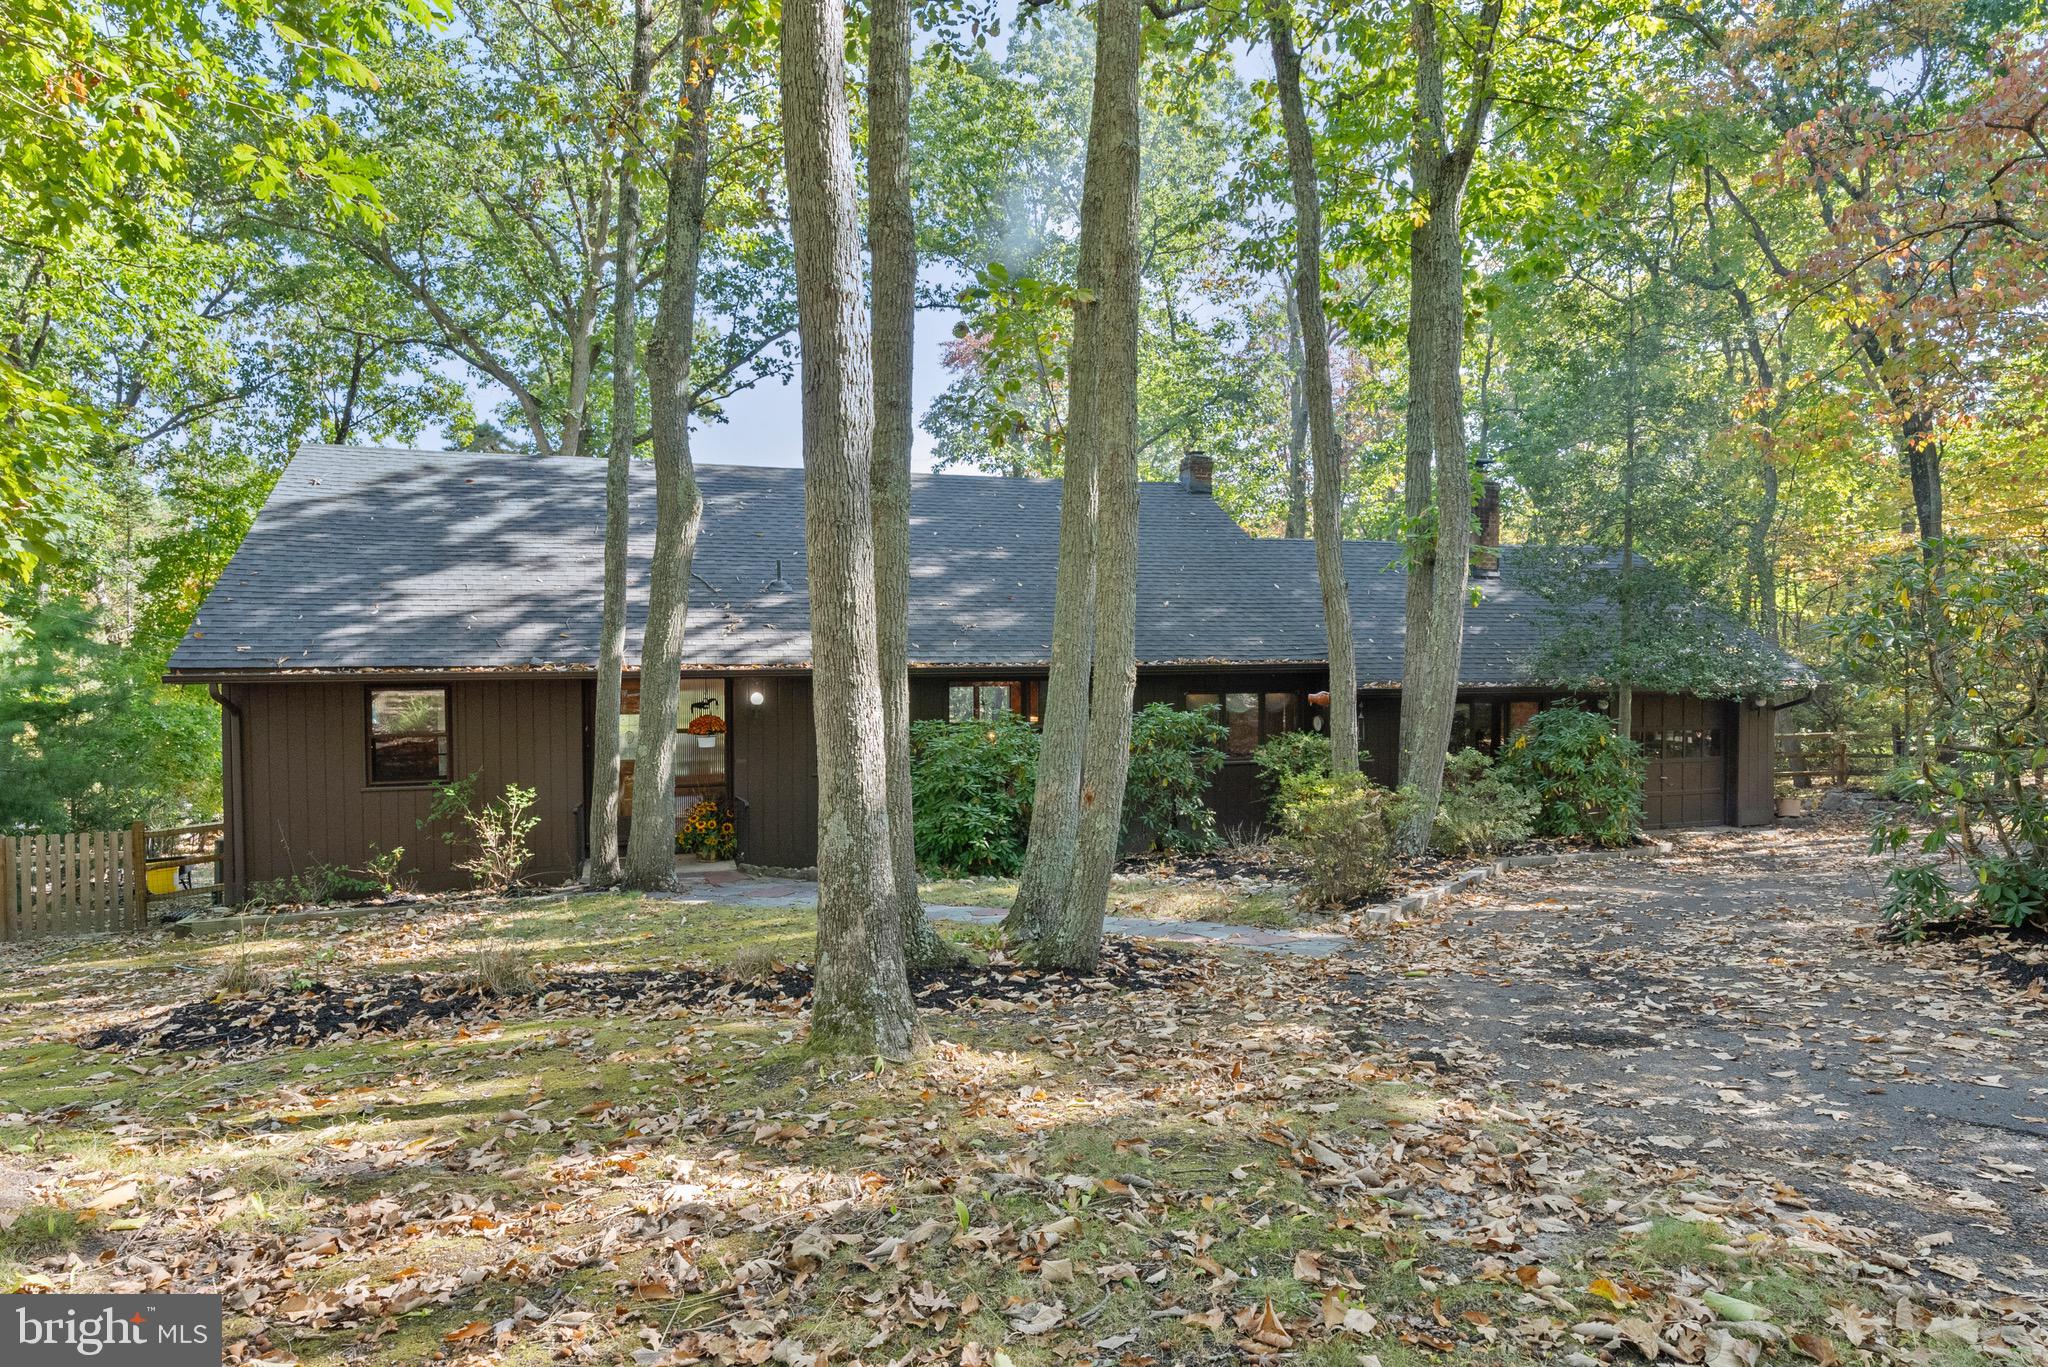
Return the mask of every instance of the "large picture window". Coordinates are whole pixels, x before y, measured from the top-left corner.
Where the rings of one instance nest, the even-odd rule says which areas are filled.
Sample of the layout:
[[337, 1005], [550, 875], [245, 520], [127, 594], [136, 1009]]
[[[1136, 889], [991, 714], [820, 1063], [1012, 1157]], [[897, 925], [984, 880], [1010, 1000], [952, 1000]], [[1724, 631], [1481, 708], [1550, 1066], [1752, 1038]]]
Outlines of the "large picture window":
[[446, 688], [371, 688], [368, 702], [369, 782], [373, 784], [424, 784], [446, 781], [450, 776], [450, 739]]
[[990, 720], [1006, 713], [1022, 713], [1023, 685], [1011, 682], [952, 684], [948, 689], [948, 719], [952, 721]]

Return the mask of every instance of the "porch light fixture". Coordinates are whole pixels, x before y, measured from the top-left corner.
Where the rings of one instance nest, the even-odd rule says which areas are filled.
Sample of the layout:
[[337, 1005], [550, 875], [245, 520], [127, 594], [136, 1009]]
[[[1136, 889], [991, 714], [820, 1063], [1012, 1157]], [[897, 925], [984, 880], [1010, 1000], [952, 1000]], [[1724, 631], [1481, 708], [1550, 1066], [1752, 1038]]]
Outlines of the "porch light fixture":
[[765, 695], [760, 689], [756, 689], [749, 692], [748, 697], [748, 702], [754, 706], [762, 706], [765, 702]]

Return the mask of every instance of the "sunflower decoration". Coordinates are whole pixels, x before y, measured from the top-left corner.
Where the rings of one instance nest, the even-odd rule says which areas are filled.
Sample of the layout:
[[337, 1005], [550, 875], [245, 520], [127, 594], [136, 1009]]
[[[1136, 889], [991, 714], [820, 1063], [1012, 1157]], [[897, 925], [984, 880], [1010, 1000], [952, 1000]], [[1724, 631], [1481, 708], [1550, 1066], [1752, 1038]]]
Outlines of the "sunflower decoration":
[[714, 799], [702, 799], [692, 806], [682, 820], [676, 839], [680, 851], [705, 860], [721, 860], [734, 858], [736, 854], [736, 832], [734, 822], [727, 817]]

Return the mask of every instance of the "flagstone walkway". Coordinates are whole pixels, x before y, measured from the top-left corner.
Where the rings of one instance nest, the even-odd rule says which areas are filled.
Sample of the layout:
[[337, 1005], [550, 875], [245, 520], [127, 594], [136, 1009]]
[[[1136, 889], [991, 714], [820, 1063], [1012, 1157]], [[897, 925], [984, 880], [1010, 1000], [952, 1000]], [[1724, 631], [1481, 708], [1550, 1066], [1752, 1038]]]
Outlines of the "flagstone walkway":
[[[1119, 936], [1318, 957], [1342, 953], [1357, 946], [1351, 937], [1333, 930], [1284, 930], [1197, 920], [1165, 920], [1112, 916], [1105, 919], [1105, 932]], [[766, 907], [806, 907], [816, 905], [816, 883], [792, 878], [759, 876], [735, 871], [719, 871], [679, 877], [677, 891], [668, 896], [686, 902], [740, 903]], [[932, 920], [995, 925], [1002, 920], [1007, 909], [1000, 907], [927, 904], [925, 910]]]

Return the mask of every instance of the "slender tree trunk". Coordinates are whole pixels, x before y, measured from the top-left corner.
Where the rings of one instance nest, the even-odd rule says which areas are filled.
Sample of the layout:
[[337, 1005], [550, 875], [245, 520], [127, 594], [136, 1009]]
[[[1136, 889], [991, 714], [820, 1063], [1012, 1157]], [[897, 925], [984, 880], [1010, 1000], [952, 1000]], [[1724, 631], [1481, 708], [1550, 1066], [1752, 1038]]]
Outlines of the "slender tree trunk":
[[676, 811], [674, 767], [682, 660], [692, 562], [703, 512], [690, 449], [691, 387], [694, 328], [708, 170], [709, 126], [715, 79], [700, 0], [680, 0], [683, 100], [669, 160], [660, 297], [647, 359], [652, 419], [651, 451], [656, 477], [656, 531], [650, 571], [647, 626], [643, 643], [635, 808], [624, 882], [639, 890], [663, 890], [674, 882]]
[[1943, 537], [1945, 512], [1942, 479], [1942, 449], [1933, 415], [1923, 409], [1913, 408], [1904, 412], [1899, 425], [1899, 444], [1912, 492], [1916, 527], [1924, 555], [1932, 557], [1932, 543]]
[[1434, 480], [1434, 540], [1427, 578], [1427, 648], [1418, 655], [1411, 641], [1404, 665], [1403, 730], [1410, 732], [1402, 783], [1415, 791], [1414, 813], [1405, 834], [1405, 844], [1416, 851], [1426, 846], [1441, 796], [1443, 771], [1454, 717], [1468, 584], [1472, 516], [1471, 477], [1463, 424], [1461, 362], [1464, 305], [1457, 195], [1432, 200], [1431, 220], [1421, 231], [1433, 241], [1425, 263], [1423, 305], [1437, 320], [1429, 333], [1434, 348], [1424, 377]]
[[1757, 606], [1756, 619], [1759, 630], [1774, 643], [1782, 639], [1778, 608], [1775, 569], [1772, 541], [1780, 498], [1780, 475], [1775, 458], [1774, 443], [1766, 433], [1759, 470], [1761, 497], [1756, 517], [1752, 522], [1748, 551], [1749, 564]]
[[1410, 0], [1411, 44], [1416, 56], [1415, 101], [1409, 165], [1411, 180], [1428, 216], [1410, 235], [1409, 405], [1406, 452], [1409, 573], [1401, 712], [1401, 780], [1416, 796], [1401, 842], [1412, 851], [1426, 847], [1440, 800], [1444, 765], [1455, 711], [1472, 539], [1472, 479], [1464, 433], [1461, 372], [1464, 319], [1462, 197], [1491, 106], [1493, 46], [1503, 12], [1501, 0], [1485, 0], [1472, 41], [1469, 102], [1453, 140], [1445, 114], [1444, 67], [1433, 0]]
[[912, 21], [909, 0], [872, 0], [869, 68], [868, 159], [875, 419], [872, 461], [876, 612], [887, 770], [891, 867], [896, 886], [906, 964], [915, 969], [948, 959], [947, 945], [926, 919], [920, 899], [914, 835], [909, 727], [908, 612], [910, 545], [910, 458], [914, 432], [912, 392], [918, 259], [909, 170]]
[[1286, 467], [1288, 506], [1284, 536], [1290, 539], [1306, 538], [1308, 525], [1308, 504], [1306, 471], [1309, 419], [1304, 371], [1305, 361], [1301, 340], [1298, 295], [1291, 282], [1286, 297], [1289, 422]]
[[1284, 126], [1296, 224], [1296, 259], [1294, 286], [1304, 358], [1302, 375], [1309, 423], [1314, 490], [1313, 511], [1317, 566], [1324, 608], [1330, 703], [1331, 764], [1335, 774], [1355, 774], [1360, 766], [1357, 712], [1357, 678], [1347, 572], [1344, 562], [1341, 523], [1341, 458], [1334, 418], [1328, 335], [1321, 281], [1322, 220], [1313, 140], [1306, 115], [1290, 8], [1282, 4], [1269, 19], [1269, 35]]
[[1635, 514], [1640, 419], [1637, 378], [1637, 331], [1634, 318], [1634, 299], [1631, 293], [1626, 382], [1621, 563], [1617, 605], [1618, 659], [1615, 717], [1616, 733], [1623, 739], [1632, 738], [1633, 686], [1631, 654], [1634, 622]]
[[609, 177], [603, 177], [588, 239], [584, 243], [584, 274], [572, 309], [569, 342], [569, 384], [560, 451], [566, 457], [583, 455], [583, 440], [589, 424], [588, 391], [596, 354], [596, 325], [602, 307], [602, 274], [610, 230], [611, 187]]
[[629, 532], [629, 481], [637, 414], [635, 394], [636, 300], [640, 206], [637, 184], [640, 128], [652, 66], [653, 0], [636, 0], [633, 45], [620, 164], [618, 233], [614, 267], [613, 320], [613, 410], [607, 471], [604, 575], [594, 721], [592, 790], [588, 818], [589, 859], [585, 880], [600, 887], [615, 884], [620, 878], [619, 839], [621, 767], [620, 724], [624, 663], [626, 578]]
[[1096, 329], [1095, 382], [1087, 430], [1069, 429], [1069, 442], [1089, 442], [1096, 479], [1095, 579], [1091, 681], [1073, 870], [1063, 905], [1039, 946], [1039, 962], [1073, 971], [1092, 972], [1097, 966], [1110, 876], [1120, 847], [1136, 677], [1135, 646], [1139, 488], [1137, 472], [1137, 347], [1139, 274], [1140, 86], [1143, 48], [1141, 0], [1096, 0], [1096, 58], [1084, 190], [1078, 286], [1092, 295]]
[[780, 31], [780, 93], [802, 356], [802, 417], [819, 801], [817, 943], [811, 1037], [814, 1048], [865, 1055], [908, 1056], [923, 1040], [904, 969], [900, 907], [891, 854], [882, 692], [878, 654], [872, 495], [873, 389], [869, 328], [862, 299], [859, 230], [844, 69], [845, 17], [838, 0], [785, 0]]
[[1050, 664], [1041, 723], [1041, 745], [1024, 864], [1015, 901], [1002, 926], [1006, 937], [1032, 954], [1067, 900], [1078, 836], [1083, 755], [1087, 735], [1094, 632], [1097, 496], [1094, 443], [1076, 438], [1091, 425], [1096, 373], [1096, 305], [1077, 306], [1074, 336], [1070, 348], [1068, 413]]

